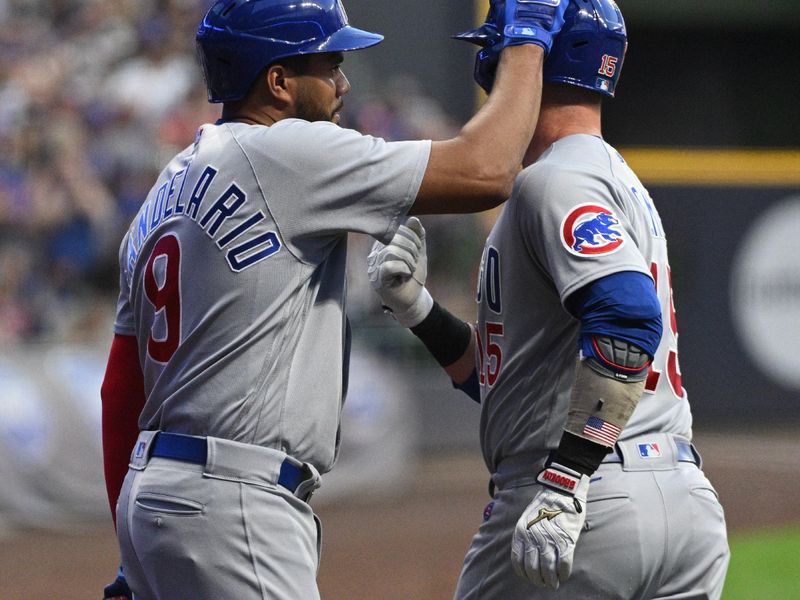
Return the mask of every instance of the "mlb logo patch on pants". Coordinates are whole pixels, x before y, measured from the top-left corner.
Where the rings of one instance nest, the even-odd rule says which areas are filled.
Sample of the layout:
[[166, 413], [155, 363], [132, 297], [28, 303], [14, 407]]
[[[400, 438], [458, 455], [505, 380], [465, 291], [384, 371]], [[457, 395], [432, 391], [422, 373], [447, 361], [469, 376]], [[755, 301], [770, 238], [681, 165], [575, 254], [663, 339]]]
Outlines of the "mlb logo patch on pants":
[[639, 455], [644, 458], [655, 458], [661, 456], [661, 451], [657, 443], [645, 443], [641, 444], [638, 444]]

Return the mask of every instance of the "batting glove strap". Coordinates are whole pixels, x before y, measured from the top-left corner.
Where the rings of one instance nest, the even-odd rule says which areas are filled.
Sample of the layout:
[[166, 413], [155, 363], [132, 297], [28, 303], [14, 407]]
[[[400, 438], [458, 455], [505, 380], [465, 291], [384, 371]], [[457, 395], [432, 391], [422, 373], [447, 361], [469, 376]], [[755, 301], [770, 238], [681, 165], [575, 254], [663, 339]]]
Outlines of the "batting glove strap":
[[553, 36], [548, 32], [538, 28], [516, 26], [512, 29], [508, 29], [504, 32], [503, 41], [503, 47], [532, 43], [541, 46], [545, 51], [545, 56], [549, 54], [553, 41]]
[[571, 575], [575, 545], [585, 522], [589, 477], [554, 462], [538, 474], [537, 481], [543, 486], [517, 521], [512, 540], [511, 558], [513, 567], [517, 574], [538, 586], [556, 589]]
[[[553, 463], [538, 474], [537, 481], [541, 484], [556, 491], [573, 496], [574, 496], [579, 489], [583, 475], [578, 472], [556, 463]], [[579, 513], [582, 509], [578, 508]], [[585, 495], [583, 499], [585, 502]]]
[[562, 28], [568, 0], [504, 0], [503, 5], [503, 13], [502, 29], [503, 35], [502, 46], [532, 43], [540, 45], [549, 53], [554, 37]]

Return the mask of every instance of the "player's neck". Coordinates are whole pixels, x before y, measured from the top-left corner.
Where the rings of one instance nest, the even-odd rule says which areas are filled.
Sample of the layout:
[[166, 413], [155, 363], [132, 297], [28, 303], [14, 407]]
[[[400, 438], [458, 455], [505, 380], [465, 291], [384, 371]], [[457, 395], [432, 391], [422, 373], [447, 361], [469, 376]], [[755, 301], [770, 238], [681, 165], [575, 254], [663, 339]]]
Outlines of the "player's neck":
[[523, 160], [523, 166], [528, 166], [537, 160], [545, 150], [558, 140], [571, 135], [582, 134], [602, 136], [600, 105], [576, 104], [559, 104], [543, 102], [541, 107], [536, 129], [533, 137]]
[[223, 122], [240, 122], [255, 125], [264, 125], [268, 126], [273, 124], [286, 116], [275, 114], [280, 112], [268, 106], [254, 107], [243, 104], [224, 104], [220, 121]]

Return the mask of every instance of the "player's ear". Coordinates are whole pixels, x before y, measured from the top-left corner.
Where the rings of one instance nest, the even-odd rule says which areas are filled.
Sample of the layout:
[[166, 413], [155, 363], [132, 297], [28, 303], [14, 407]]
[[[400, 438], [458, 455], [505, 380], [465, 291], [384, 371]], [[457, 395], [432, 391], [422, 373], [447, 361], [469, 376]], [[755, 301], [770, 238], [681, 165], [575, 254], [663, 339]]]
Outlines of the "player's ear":
[[290, 105], [294, 99], [294, 92], [295, 82], [291, 79], [292, 72], [285, 66], [279, 63], [268, 66], [263, 75], [263, 82], [270, 96], [283, 105]]

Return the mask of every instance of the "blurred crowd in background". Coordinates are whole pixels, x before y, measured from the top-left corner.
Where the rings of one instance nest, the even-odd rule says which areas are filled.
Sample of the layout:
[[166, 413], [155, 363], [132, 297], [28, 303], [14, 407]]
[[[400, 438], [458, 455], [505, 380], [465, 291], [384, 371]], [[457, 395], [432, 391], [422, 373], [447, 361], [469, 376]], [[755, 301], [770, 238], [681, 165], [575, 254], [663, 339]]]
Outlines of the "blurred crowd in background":
[[[118, 279], [117, 250], [125, 230], [165, 162], [193, 140], [198, 125], [217, 120], [220, 106], [208, 104], [194, 45], [195, 28], [211, 0], [0, 0], [0, 345], [41, 341], [76, 342], [110, 338]], [[363, 75], [368, 84], [359, 91], [359, 83], [349, 71], [354, 90], [346, 100], [342, 125], [389, 139], [443, 139], [458, 130], [451, 118], [406, 75], [386, 81]], [[479, 219], [461, 216], [457, 227], [448, 226], [445, 217], [425, 223], [436, 232], [432, 254], [440, 253], [431, 268], [442, 271], [436, 287], [471, 312], [471, 277], [484, 239]], [[353, 310], [376, 314], [376, 302], [360, 277], [355, 279]], [[355, 240], [351, 271], [359, 268], [372, 240]], [[463, 241], [476, 250], [472, 253], [457, 252]]]

